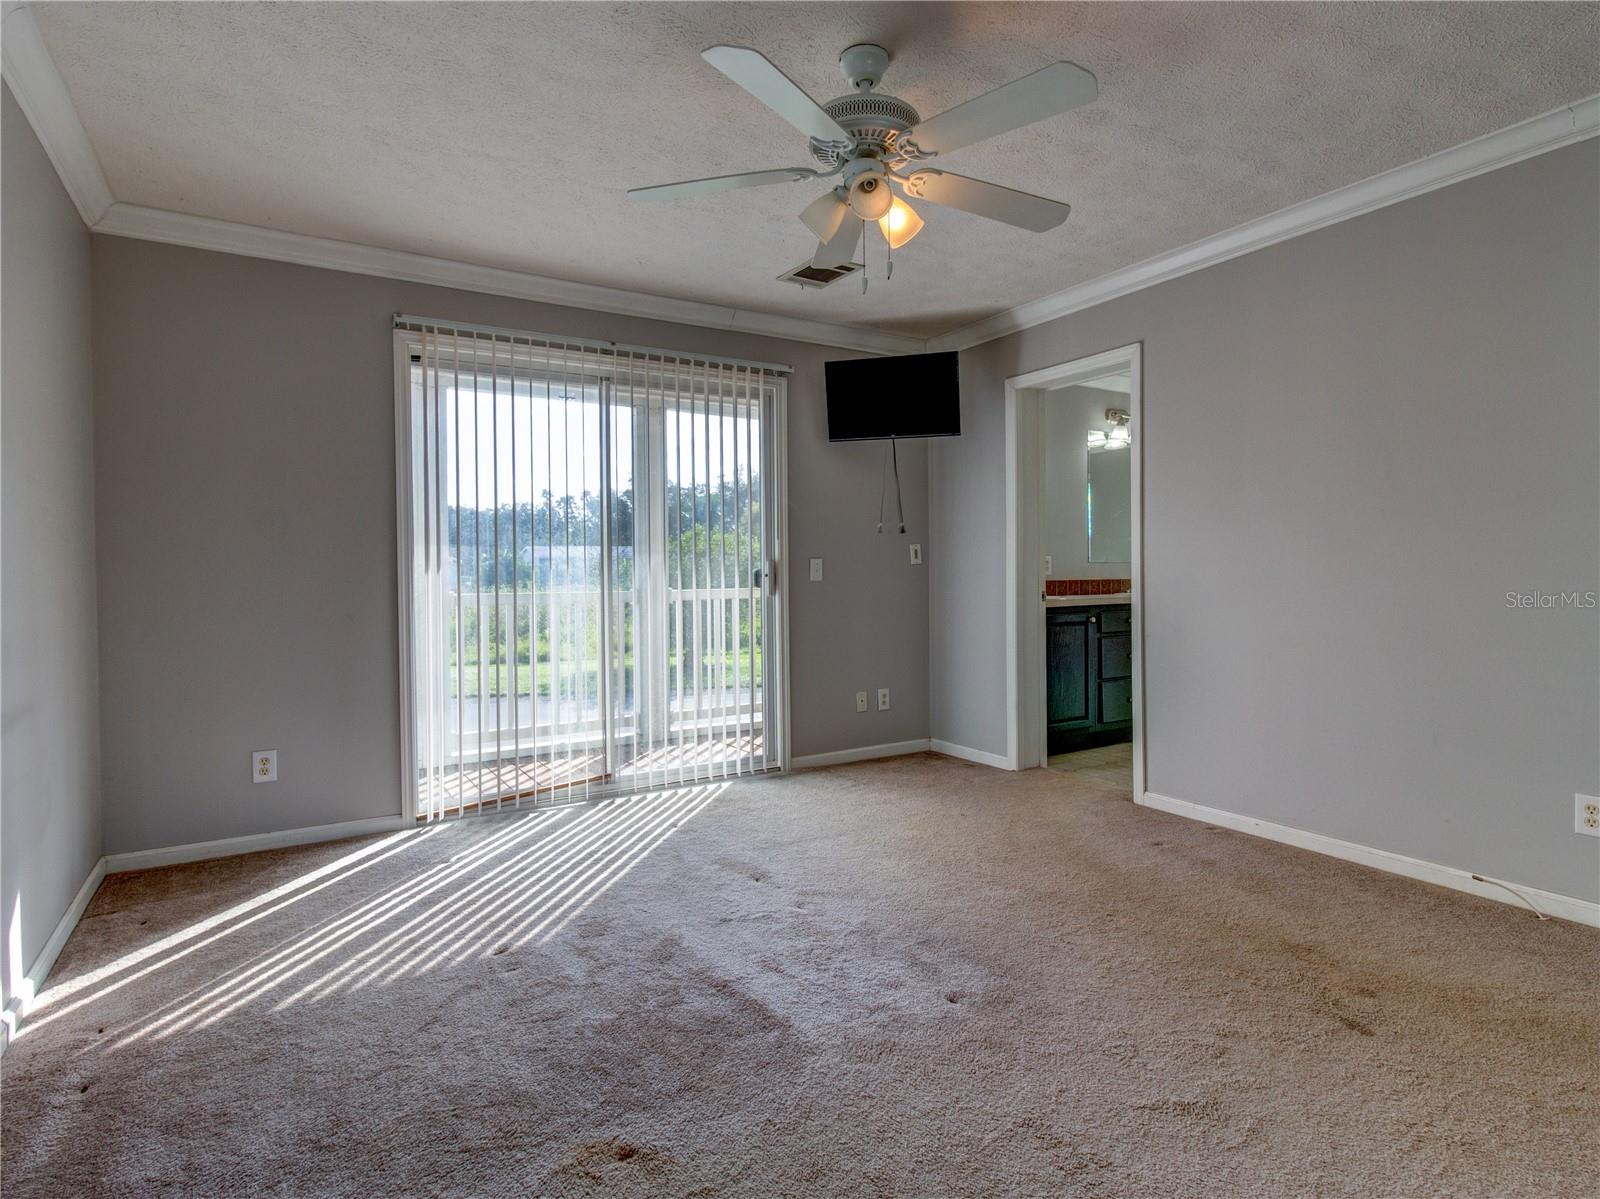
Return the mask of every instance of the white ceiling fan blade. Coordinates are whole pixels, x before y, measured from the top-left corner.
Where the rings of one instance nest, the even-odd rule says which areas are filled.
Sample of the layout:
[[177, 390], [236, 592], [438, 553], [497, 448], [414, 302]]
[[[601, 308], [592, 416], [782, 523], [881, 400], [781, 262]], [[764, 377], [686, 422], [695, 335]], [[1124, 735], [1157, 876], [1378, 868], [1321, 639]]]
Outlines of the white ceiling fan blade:
[[1061, 224], [1070, 212], [1070, 205], [994, 184], [943, 171], [925, 168], [913, 172], [902, 181], [903, 190], [908, 195], [1037, 232], [1044, 232]]
[[731, 79], [806, 135], [824, 141], [851, 141], [850, 135], [822, 110], [811, 97], [762, 54], [747, 47], [715, 45], [702, 52], [703, 59]]
[[821, 242], [827, 243], [839, 230], [841, 224], [850, 210], [848, 204], [837, 196], [833, 191], [829, 191], [814, 201], [800, 214], [800, 218]]
[[691, 180], [631, 189], [626, 193], [632, 198], [669, 198], [785, 182], [791, 182], [813, 178], [820, 172], [807, 168], [783, 168]]
[[851, 219], [842, 222], [831, 238], [819, 244], [812, 260], [812, 266], [823, 269], [840, 267], [853, 260], [856, 247], [862, 235], [862, 225], [859, 220]]
[[902, 137], [900, 142], [911, 141], [924, 152], [943, 154], [1066, 111], [1095, 99], [1099, 93], [1095, 76], [1074, 64], [1061, 61], [923, 121]]

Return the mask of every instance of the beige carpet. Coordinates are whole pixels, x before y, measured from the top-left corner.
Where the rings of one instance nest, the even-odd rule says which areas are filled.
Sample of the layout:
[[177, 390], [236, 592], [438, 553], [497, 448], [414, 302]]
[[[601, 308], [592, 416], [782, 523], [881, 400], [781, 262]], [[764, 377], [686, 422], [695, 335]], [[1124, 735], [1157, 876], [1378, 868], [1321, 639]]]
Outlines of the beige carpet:
[[415, 833], [111, 877], [62, 955], [43, 1004], [3, 1059], [3, 1195], [32, 1196], [1207, 1196], [1592, 1196], [1600, 1109], [1600, 934], [1137, 807], [1109, 784], [1040, 770], [1017, 776], [926, 755], [532, 816], [486, 818]]

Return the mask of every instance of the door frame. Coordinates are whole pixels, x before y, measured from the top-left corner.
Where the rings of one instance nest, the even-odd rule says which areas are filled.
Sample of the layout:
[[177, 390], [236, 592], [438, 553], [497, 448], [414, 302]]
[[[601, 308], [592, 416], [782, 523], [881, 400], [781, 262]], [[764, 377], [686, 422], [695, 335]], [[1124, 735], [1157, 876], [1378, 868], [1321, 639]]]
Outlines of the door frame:
[[1043, 453], [1039, 431], [1042, 389], [1067, 386], [1127, 368], [1131, 376], [1127, 406], [1132, 443], [1130, 463], [1133, 689], [1133, 798], [1142, 803], [1146, 778], [1143, 526], [1142, 342], [1136, 342], [1008, 378], [1005, 382], [1006, 480], [1006, 569], [1007, 765], [1012, 771], [1040, 767], [1047, 761], [1046, 679], [1042, 557]]

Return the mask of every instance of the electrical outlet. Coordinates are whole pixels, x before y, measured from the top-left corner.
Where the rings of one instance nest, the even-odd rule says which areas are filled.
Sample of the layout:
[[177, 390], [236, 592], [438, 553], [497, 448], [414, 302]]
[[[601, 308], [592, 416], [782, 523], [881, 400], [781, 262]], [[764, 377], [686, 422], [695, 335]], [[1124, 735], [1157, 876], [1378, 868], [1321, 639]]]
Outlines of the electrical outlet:
[[922, 547], [920, 543], [911, 543], [909, 548], [911, 564], [921, 564], [923, 560], [922, 555]]
[[1044, 574], [1047, 578], [1053, 574], [1053, 557], [1047, 554], [1044, 558]]
[[823, 560], [819, 557], [813, 557], [809, 559], [809, 580], [813, 582], [821, 581], [823, 577]]
[[1600, 797], [1575, 794], [1575, 832], [1586, 835], [1600, 837]]
[[867, 709], [868, 692], [864, 691], [858, 691], [855, 697], [855, 709], [857, 713], [865, 713]]
[[253, 782], [260, 783], [277, 782], [277, 750], [256, 750], [252, 755], [252, 776]]
[[890, 692], [888, 688], [880, 688], [877, 693], [877, 707], [879, 711], [886, 711], [890, 709]]

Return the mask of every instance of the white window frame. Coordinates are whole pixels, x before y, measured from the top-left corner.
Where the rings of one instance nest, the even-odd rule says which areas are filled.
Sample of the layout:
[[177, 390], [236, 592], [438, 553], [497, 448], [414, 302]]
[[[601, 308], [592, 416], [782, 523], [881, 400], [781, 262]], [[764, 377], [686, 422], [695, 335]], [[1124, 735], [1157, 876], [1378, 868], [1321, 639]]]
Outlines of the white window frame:
[[[762, 570], [771, 583], [770, 624], [763, 641], [763, 730], [775, 743], [768, 772], [790, 770], [792, 687], [790, 663], [788, 540], [789, 536], [788, 501], [787, 366], [769, 381], [772, 397], [762, 412], [764, 506], [773, 514], [768, 531], [771, 543]], [[402, 816], [408, 824], [420, 818], [419, 783], [416, 767], [417, 718], [413, 683], [415, 630], [412, 564], [416, 538], [411, 387], [412, 355], [419, 345], [418, 334], [400, 323], [419, 323], [418, 318], [397, 317], [393, 340], [396, 495], [396, 563]], [[446, 321], [421, 321], [459, 332], [473, 331], [529, 336], [528, 332]], [[532, 337], [611, 350], [644, 349], [536, 333]], [[597, 799], [632, 787], [627, 783], [595, 787], [591, 793]], [[705, 356], [650, 348], [647, 353], [705, 360]], [[777, 721], [769, 720], [773, 698], [778, 701]], [[651, 463], [651, 487], [658, 482]], [[754, 364], [772, 369], [776, 364]]]

